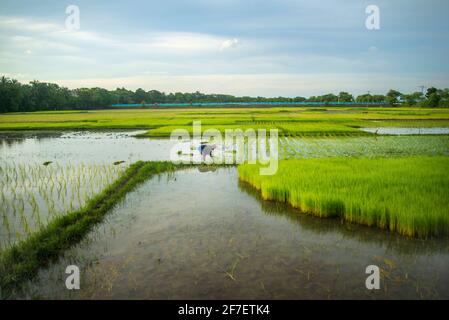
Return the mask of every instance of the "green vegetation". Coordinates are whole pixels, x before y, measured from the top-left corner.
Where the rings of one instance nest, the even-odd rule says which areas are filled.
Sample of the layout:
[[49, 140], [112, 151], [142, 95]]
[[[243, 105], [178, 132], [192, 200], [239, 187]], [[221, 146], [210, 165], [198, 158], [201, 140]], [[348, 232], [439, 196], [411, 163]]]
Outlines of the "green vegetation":
[[337, 217], [347, 221], [387, 229], [404, 235], [424, 237], [449, 235], [449, 199], [447, 195], [449, 188], [449, 157], [408, 157], [406, 158], [339, 158], [288, 160], [280, 161], [278, 172], [273, 176], [260, 176], [258, 166], [246, 164], [239, 166], [238, 170], [240, 179], [248, 183], [260, 191], [264, 199], [286, 202], [304, 212], [323, 217]]
[[415, 135], [413, 136], [366, 136], [358, 137], [350, 136], [346, 137], [336, 136], [291, 138], [293, 137], [281, 137], [279, 141], [279, 154], [281, 159], [304, 158], [341, 157], [397, 157], [426, 155], [427, 156], [449, 156], [449, 135]]
[[[383, 228], [410, 236], [429, 237], [449, 234], [449, 207], [447, 199], [449, 162], [449, 135], [426, 137], [409, 136], [399, 137], [383, 137], [358, 130], [364, 127], [449, 127], [449, 109], [436, 108], [430, 109], [401, 107], [387, 108], [337, 107], [280, 107], [269, 108], [208, 108], [65, 111], [48, 111], [0, 114], [0, 130], [57, 129], [146, 129], [140, 137], [168, 137], [174, 129], [185, 129], [191, 132], [193, 121], [201, 121], [203, 131], [211, 128], [223, 131], [227, 129], [279, 129], [282, 159], [300, 158], [304, 159], [281, 161], [278, 173], [274, 176], [259, 176], [257, 166], [245, 164], [239, 167], [240, 178], [259, 189], [265, 199], [284, 201], [304, 211], [323, 217], [337, 217], [349, 221]], [[158, 173], [184, 167], [165, 162], [138, 162], [125, 170], [127, 164], [117, 161], [101, 168], [88, 165], [61, 167], [50, 160], [33, 165], [0, 165], [0, 174], [2, 207], [0, 213], [0, 234], [9, 238], [0, 240], [0, 281], [0, 287], [5, 295], [22, 282], [33, 277], [38, 269], [57, 259], [63, 251], [80, 241], [128, 191], [147, 178]], [[210, 166], [199, 169], [209, 171]], [[398, 97], [395, 92], [390, 98]]]
[[55, 218], [45, 227], [34, 233], [27, 239], [14, 245], [8, 249], [0, 252], [0, 294], [6, 297], [25, 280], [32, 279], [40, 268], [45, 266], [59, 257], [62, 252], [79, 242], [97, 223], [101, 222], [105, 215], [131, 190], [151, 176], [184, 167], [183, 165], [175, 165], [169, 162], [137, 162], [129, 167], [120, 178], [91, 200], [81, 209]]
[[295, 136], [321, 136], [332, 135], [336, 136], [371, 135], [358, 129], [364, 127], [449, 127], [449, 109], [389, 108], [358, 108], [352, 107], [324, 108], [277, 107], [275, 108], [221, 108], [218, 113], [216, 109], [166, 109], [142, 110], [138, 109], [130, 110], [100, 110], [80, 112], [50, 112], [10, 113], [0, 115], [0, 130], [89, 129], [148, 129], [142, 137], [168, 137], [173, 129], [184, 128], [191, 132], [193, 120], [201, 121], [202, 129], [214, 128], [221, 130], [238, 128], [245, 130], [249, 128], [258, 129], [278, 128], [280, 135]]
[[1, 76], [0, 81], [0, 113], [9, 112], [21, 112], [57, 110], [69, 110], [76, 109], [80, 110], [106, 108], [114, 104], [135, 104], [140, 105], [160, 103], [211, 103], [234, 102], [312, 102], [325, 104], [331, 102], [388, 103], [391, 107], [396, 105], [423, 107], [449, 107], [449, 89], [428, 88], [426, 94], [419, 92], [404, 94], [392, 89], [386, 95], [374, 94], [365, 94], [355, 97], [351, 93], [341, 92], [337, 95], [331, 93], [307, 98], [298, 96], [294, 98], [282, 97], [269, 98], [261, 97], [239, 97], [223, 94], [204, 94], [199, 92], [189, 93], [166, 93], [153, 90], [146, 91], [140, 88], [135, 91], [119, 88], [115, 90], [108, 90], [101, 88], [80, 88], [71, 90], [53, 83], [33, 81], [28, 84], [22, 84], [16, 80]]
[[0, 161], [0, 250], [7, 248], [17, 242], [24, 240], [37, 230], [45, 226], [57, 217], [76, 210], [84, 206], [91, 197], [100, 192], [120, 176], [125, 171], [125, 166], [115, 166], [111, 164], [60, 164], [51, 162], [24, 164], [5, 161]]

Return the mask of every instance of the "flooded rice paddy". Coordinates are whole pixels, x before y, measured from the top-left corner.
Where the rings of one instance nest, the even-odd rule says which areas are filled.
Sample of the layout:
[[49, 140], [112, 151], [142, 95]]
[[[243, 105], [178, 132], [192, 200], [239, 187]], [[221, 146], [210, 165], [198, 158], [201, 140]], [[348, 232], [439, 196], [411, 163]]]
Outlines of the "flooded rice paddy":
[[340, 157], [379, 157], [402, 156], [429, 155], [427, 156], [445, 155], [449, 155], [449, 136], [376, 136], [372, 137], [355, 137], [333, 138], [322, 138], [318, 137], [310, 138], [280, 138], [280, 159], [301, 158]]
[[[78, 246], [68, 251], [60, 261], [41, 271], [37, 280], [29, 283], [18, 296], [24, 298], [133, 298], [142, 299], [211, 298], [286, 299], [321, 298], [449, 298], [449, 244], [447, 239], [427, 240], [409, 239], [376, 229], [307, 216], [283, 204], [262, 201], [255, 190], [239, 182], [235, 168], [217, 170], [207, 166], [162, 175], [148, 181], [126, 196], [125, 200]], [[130, 164], [138, 160], [169, 160], [170, 150], [175, 143], [167, 139], [137, 139], [132, 136], [140, 132], [122, 131], [94, 132], [81, 131], [77, 132], [0, 132], [0, 179], [1, 183], [0, 250], [25, 238], [47, 223], [55, 216], [78, 208], [117, 177]], [[362, 156], [449, 155], [449, 135], [389, 136], [330, 138], [280, 138], [280, 158], [306, 157]], [[65, 269], [70, 263], [81, 267], [81, 291], [73, 292], [65, 289]], [[381, 290], [371, 291], [365, 289], [365, 267], [371, 264], [379, 265], [382, 275]]]
[[137, 139], [132, 136], [143, 131], [106, 131], [102, 132], [98, 131], [58, 132], [35, 132], [0, 132], [0, 151], [3, 161], [21, 162], [28, 163], [33, 162], [38, 163], [42, 163], [46, 161], [51, 161], [59, 163], [112, 163], [118, 161], [124, 161], [128, 163], [132, 163], [139, 160], [167, 160], [169, 155], [168, 151], [172, 145], [168, 139], [162, 140]]
[[60, 164], [56, 163], [45, 165], [33, 163], [29, 164], [20, 163], [16, 164], [2, 161], [0, 167], [0, 250], [7, 248], [15, 243], [28, 237], [35, 231], [47, 225], [52, 219], [81, 208], [93, 196], [97, 194], [119, 177], [120, 173], [124, 171], [124, 166], [115, 166], [111, 164], [86, 164], [82, 163], [72, 164]]
[[[110, 164], [121, 161], [128, 165], [138, 160], [151, 161], [170, 160], [170, 150], [177, 143], [168, 139], [135, 138], [132, 136], [143, 132], [141, 131], [92, 131], [48, 132], [30, 131], [28, 132], [0, 132], [0, 153], [2, 162], [31, 164], [36, 163], [40, 164], [50, 161], [61, 165], [69, 163]], [[312, 137], [302, 138], [280, 137], [279, 158], [305, 157], [309, 158], [318, 157], [349, 156], [396, 156], [419, 155], [449, 155], [449, 135], [431, 136], [412, 136], [338, 137]]]
[[[28, 284], [24, 298], [127, 299], [215, 299], [232, 298], [236, 299], [385, 298], [449, 298], [449, 245], [448, 241], [409, 239], [375, 229], [342, 223], [336, 220], [319, 219], [305, 215], [283, 204], [262, 201], [254, 190], [238, 181], [236, 170], [232, 168], [207, 172], [191, 169], [152, 179], [133, 192], [108, 216], [107, 221], [78, 246], [68, 251], [60, 261], [49, 269], [41, 271], [37, 282]], [[66, 290], [64, 284], [66, 265], [76, 264], [82, 269], [81, 289], [75, 292]], [[365, 288], [365, 268], [372, 264], [379, 266], [382, 274], [381, 290], [370, 291]]]

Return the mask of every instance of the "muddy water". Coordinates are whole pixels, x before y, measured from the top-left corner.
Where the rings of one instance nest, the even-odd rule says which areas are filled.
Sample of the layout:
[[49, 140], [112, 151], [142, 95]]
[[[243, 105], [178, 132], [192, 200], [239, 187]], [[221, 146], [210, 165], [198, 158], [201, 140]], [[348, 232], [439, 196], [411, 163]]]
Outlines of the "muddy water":
[[[77, 247], [68, 251], [62, 259], [48, 269], [41, 271], [37, 281], [27, 285], [26, 292], [19, 297], [94, 299], [128, 298], [143, 299], [210, 299], [231, 298], [235, 299], [384, 298], [449, 298], [449, 240], [424, 240], [409, 239], [378, 230], [304, 215], [282, 204], [262, 201], [253, 189], [240, 183], [235, 169], [219, 169], [211, 172], [203, 168], [185, 170], [151, 179], [129, 194], [123, 202], [112, 211], [105, 222], [93, 232]], [[65, 289], [65, 267], [71, 263], [81, 268], [81, 289], [75, 292]], [[365, 267], [374, 264], [381, 268], [381, 290], [370, 291], [365, 288]]]

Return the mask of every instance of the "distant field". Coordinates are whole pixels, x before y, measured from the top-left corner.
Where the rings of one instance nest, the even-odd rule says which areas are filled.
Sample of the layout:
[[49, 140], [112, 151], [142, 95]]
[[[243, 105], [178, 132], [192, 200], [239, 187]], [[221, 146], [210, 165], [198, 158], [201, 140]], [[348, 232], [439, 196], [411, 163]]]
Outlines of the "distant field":
[[294, 107], [276, 107], [274, 108], [238, 108], [206, 109], [202, 108], [190, 109], [154, 109], [76, 111], [54, 111], [27, 113], [0, 114], [0, 130], [76, 129], [149, 129], [144, 136], [155, 137], [168, 137], [174, 128], [184, 128], [191, 130], [192, 120], [200, 120], [204, 129], [213, 128], [221, 130], [239, 128], [277, 128], [282, 135], [322, 135], [327, 133], [338, 135], [364, 135], [358, 128], [363, 127], [449, 127], [449, 109], [388, 108], [332, 107], [328, 108]]

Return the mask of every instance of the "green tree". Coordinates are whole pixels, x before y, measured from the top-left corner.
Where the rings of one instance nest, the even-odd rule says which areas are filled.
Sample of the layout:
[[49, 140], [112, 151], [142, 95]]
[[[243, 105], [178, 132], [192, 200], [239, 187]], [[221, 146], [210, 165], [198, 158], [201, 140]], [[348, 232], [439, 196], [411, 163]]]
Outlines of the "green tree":
[[133, 99], [137, 104], [137, 100], [139, 103], [144, 102], [147, 100], [147, 94], [144, 89], [138, 88], [135, 92], [133, 96]]
[[430, 98], [432, 94], [437, 94], [437, 90], [438, 91], [435, 87], [432, 87], [428, 88], [425, 96], [429, 99]]
[[[191, 93], [185, 93], [179, 92], [166, 94], [153, 89], [147, 92], [140, 88], [135, 91], [128, 90], [124, 88], [118, 88], [112, 91], [101, 88], [86, 88], [70, 89], [58, 86], [57, 84], [33, 81], [28, 84], [22, 84], [15, 80], [2, 76], [0, 80], [0, 112], [32, 111], [41, 110], [84, 109], [106, 108], [118, 103], [125, 104], [160, 103], [225, 102], [294, 102], [305, 101], [316, 102], [325, 104], [331, 102], [354, 102], [354, 98], [349, 92], [341, 92], [337, 95], [331, 93], [319, 96], [289, 98], [280, 96], [270, 98], [264, 97], [236, 96], [225, 94], [205, 94], [198, 91]], [[364, 102], [387, 103], [391, 105], [415, 105], [425, 107], [449, 107], [449, 89], [439, 89], [432, 87], [427, 90], [425, 97], [419, 92], [403, 94], [395, 90], [390, 90], [386, 96], [380, 95], [363, 94], [356, 97], [355, 101]]]
[[368, 103], [373, 102], [373, 97], [372, 95], [368, 93], [369, 94], [365, 94], [357, 96], [356, 101], [356, 102], [363, 103]]
[[402, 99], [405, 105], [410, 106], [414, 106], [416, 105], [423, 100], [423, 96], [421, 92], [413, 92], [415, 93], [408, 94], [404, 94], [402, 95]]
[[439, 103], [439, 107], [449, 107], [449, 89], [446, 88], [438, 91], [439, 93], [440, 99]]
[[17, 80], [7, 78], [3, 76], [0, 80], [0, 112], [14, 112], [19, 111], [22, 98], [22, 94], [21, 85]]
[[400, 98], [402, 94], [398, 91], [394, 90], [389, 90], [386, 96], [386, 102], [391, 106], [395, 106], [399, 104], [400, 102]]
[[338, 96], [338, 101], [341, 102], [354, 102], [354, 96], [346, 92], [340, 92]]

